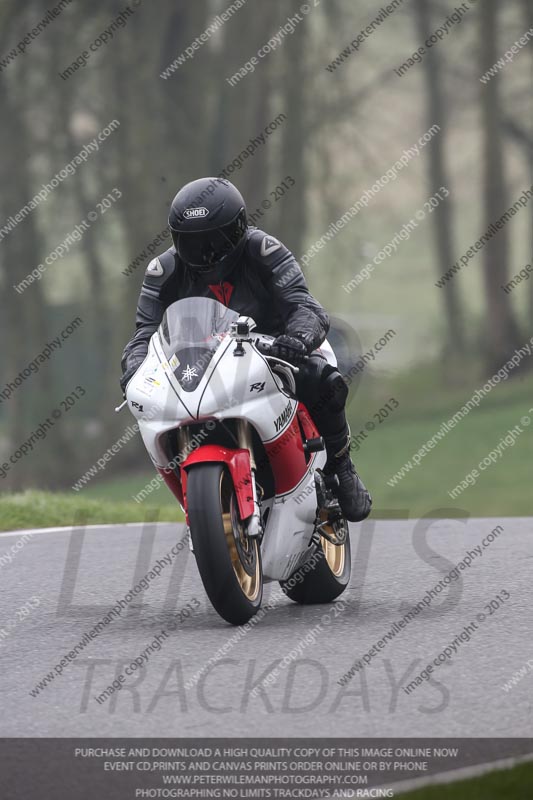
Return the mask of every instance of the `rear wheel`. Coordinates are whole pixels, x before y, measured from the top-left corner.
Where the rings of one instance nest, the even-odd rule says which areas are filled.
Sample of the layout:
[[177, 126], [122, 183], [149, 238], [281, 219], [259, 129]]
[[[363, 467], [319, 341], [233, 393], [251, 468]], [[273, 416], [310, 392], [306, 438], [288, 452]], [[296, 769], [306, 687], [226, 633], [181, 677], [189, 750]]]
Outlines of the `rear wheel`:
[[187, 504], [190, 529], [194, 552], [204, 588], [214, 608], [222, 618], [233, 625], [242, 625], [257, 613], [261, 605], [263, 584], [260, 547], [257, 540], [246, 536], [245, 526], [240, 518], [234, 486], [228, 469], [220, 463], [195, 465], [189, 469], [187, 479]]
[[309, 560], [310, 569], [306, 573], [304, 567], [300, 567], [287, 581], [280, 582], [282, 590], [291, 600], [303, 604], [315, 604], [332, 602], [345, 590], [349, 582], [351, 573], [351, 553], [348, 523], [343, 519], [337, 526], [327, 525], [326, 530], [333, 539], [341, 539], [345, 536], [344, 544], [335, 544], [322, 535], [313, 556]]

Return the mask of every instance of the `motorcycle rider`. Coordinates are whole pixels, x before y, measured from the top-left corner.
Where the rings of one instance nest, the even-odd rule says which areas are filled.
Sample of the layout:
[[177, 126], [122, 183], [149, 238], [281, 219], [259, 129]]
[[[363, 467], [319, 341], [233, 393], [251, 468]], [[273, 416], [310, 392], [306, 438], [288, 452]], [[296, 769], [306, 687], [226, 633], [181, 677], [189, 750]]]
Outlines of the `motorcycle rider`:
[[187, 184], [177, 193], [170, 208], [169, 223], [174, 245], [149, 263], [138, 302], [135, 333], [125, 348], [122, 359], [123, 375], [120, 382], [123, 391], [146, 356], [150, 339], [159, 326], [166, 308], [177, 300], [190, 297], [213, 297], [234, 311], [254, 318], [259, 332], [276, 337], [272, 345], [272, 354], [301, 368], [295, 380], [297, 398], [306, 405], [326, 445], [327, 461], [324, 473], [339, 477], [335, 491], [341, 508], [348, 521], [362, 521], [370, 512], [372, 501], [353, 465], [349, 453], [350, 435], [345, 413], [348, 387], [339, 371], [317, 350], [324, 341], [329, 329], [329, 318], [319, 302], [310, 294], [300, 267], [291, 252], [275, 238], [248, 224], [245, 202], [236, 187], [224, 178], [203, 178]]

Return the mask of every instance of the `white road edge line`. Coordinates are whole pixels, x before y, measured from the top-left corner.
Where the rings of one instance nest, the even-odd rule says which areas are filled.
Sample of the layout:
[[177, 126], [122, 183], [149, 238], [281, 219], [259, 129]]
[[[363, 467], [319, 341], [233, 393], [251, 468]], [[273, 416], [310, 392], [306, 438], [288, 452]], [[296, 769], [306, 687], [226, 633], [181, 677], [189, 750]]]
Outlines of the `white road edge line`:
[[32, 529], [23, 529], [7, 532], [0, 532], [0, 538], [28, 535], [32, 536], [46, 533], [69, 532], [76, 530], [88, 530], [86, 531], [114, 528], [118, 527], [123, 528], [137, 527], [147, 525], [172, 525], [181, 524], [181, 522], [169, 522], [162, 521], [158, 522], [139, 522], [125, 523], [99, 524], [83, 526], [52, 527], [48, 528]]
[[403, 781], [385, 785], [379, 788], [393, 790], [396, 795], [400, 796], [407, 792], [430, 785], [438, 785], [447, 784], [484, 775], [494, 771], [509, 769], [520, 764], [533, 761], [533, 752], [525, 755], [501, 759], [496, 761], [454, 769], [425, 777], [415, 778], [411, 780]]

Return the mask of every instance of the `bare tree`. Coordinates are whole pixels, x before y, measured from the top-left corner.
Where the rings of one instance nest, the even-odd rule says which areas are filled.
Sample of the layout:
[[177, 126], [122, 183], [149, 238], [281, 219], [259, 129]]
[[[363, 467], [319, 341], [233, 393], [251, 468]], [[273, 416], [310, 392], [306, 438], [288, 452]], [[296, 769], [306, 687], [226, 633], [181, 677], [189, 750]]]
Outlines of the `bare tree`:
[[[519, 344], [519, 334], [509, 296], [500, 288], [509, 281], [509, 232], [504, 226], [485, 247], [483, 253], [483, 273], [486, 302], [486, 324], [483, 338], [486, 363], [488, 371], [498, 367]], [[481, 86], [481, 100], [484, 170], [482, 193], [485, 219], [487, 227], [497, 221], [509, 206], [509, 202], [506, 181], [503, 136], [503, 118], [499, 75], [494, 75], [488, 83]], [[497, 39], [498, 9], [498, 0], [486, 0], [479, 6], [480, 24], [480, 71], [482, 75], [497, 61], [499, 52]]]
[[[433, 195], [443, 186], [449, 188], [451, 183], [446, 161], [446, 144], [448, 129], [448, 107], [446, 94], [443, 84], [443, 74], [441, 57], [437, 48], [431, 48], [425, 58], [426, 112], [428, 128], [436, 124], [440, 127], [440, 135], [433, 138], [428, 148], [429, 154], [429, 177], [430, 191]], [[435, 264], [439, 276], [446, 272], [455, 259], [455, 248], [453, 230], [453, 214], [454, 202], [453, 191], [448, 199], [440, 205], [433, 215], [436, 250]], [[445, 316], [447, 325], [446, 350], [450, 353], [463, 353], [466, 343], [464, 324], [464, 315], [457, 283], [450, 281], [442, 289]], [[416, 25], [420, 41], [426, 41], [430, 36], [433, 29], [432, 16], [428, 0], [415, 0], [414, 6]]]
[[[529, 84], [529, 91], [525, 101], [529, 113], [525, 115], [529, 123], [529, 133], [527, 145], [527, 155], [530, 179], [533, 186], [533, 96], [531, 93], [531, 84], [533, 81], [533, 52], [529, 48], [529, 70], [531, 78]], [[526, 30], [533, 30], [533, 0], [521, 0]], [[533, 281], [529, 280], [528, 311], [529, 320], [533, 319]], [[533, 260], [533, 219], [530, 218], [530, 256]]]

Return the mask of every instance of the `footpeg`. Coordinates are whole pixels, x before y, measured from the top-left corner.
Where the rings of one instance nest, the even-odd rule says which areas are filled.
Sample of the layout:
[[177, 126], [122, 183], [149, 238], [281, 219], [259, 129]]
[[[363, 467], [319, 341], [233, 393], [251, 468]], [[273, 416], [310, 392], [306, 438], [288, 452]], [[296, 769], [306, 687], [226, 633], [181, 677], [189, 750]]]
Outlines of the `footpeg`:
[[321, 536], [334, 545], [339, 546], [343, 545], [346, 541], [348, 530], [343, 513], [332, 490], [332, 486], [336, 487], [338, 483], [337, 475], [326, 475], [320, 470], [316, 470], [315, 479], [318, 507], [312, 541], [318, 545]]
[[319, 508], [326, 508], [336, 503], [335, 490], [339, 484], [338, 477], [334, 474], [326, 475], [321, 469], [317, 469], [314, 474], [317, 497], [317, 503]]
[[333, 473], [332, 474], [324, 475], [324, 484], [327, 490], [335, 493], [340, 484], [337, 474]]

